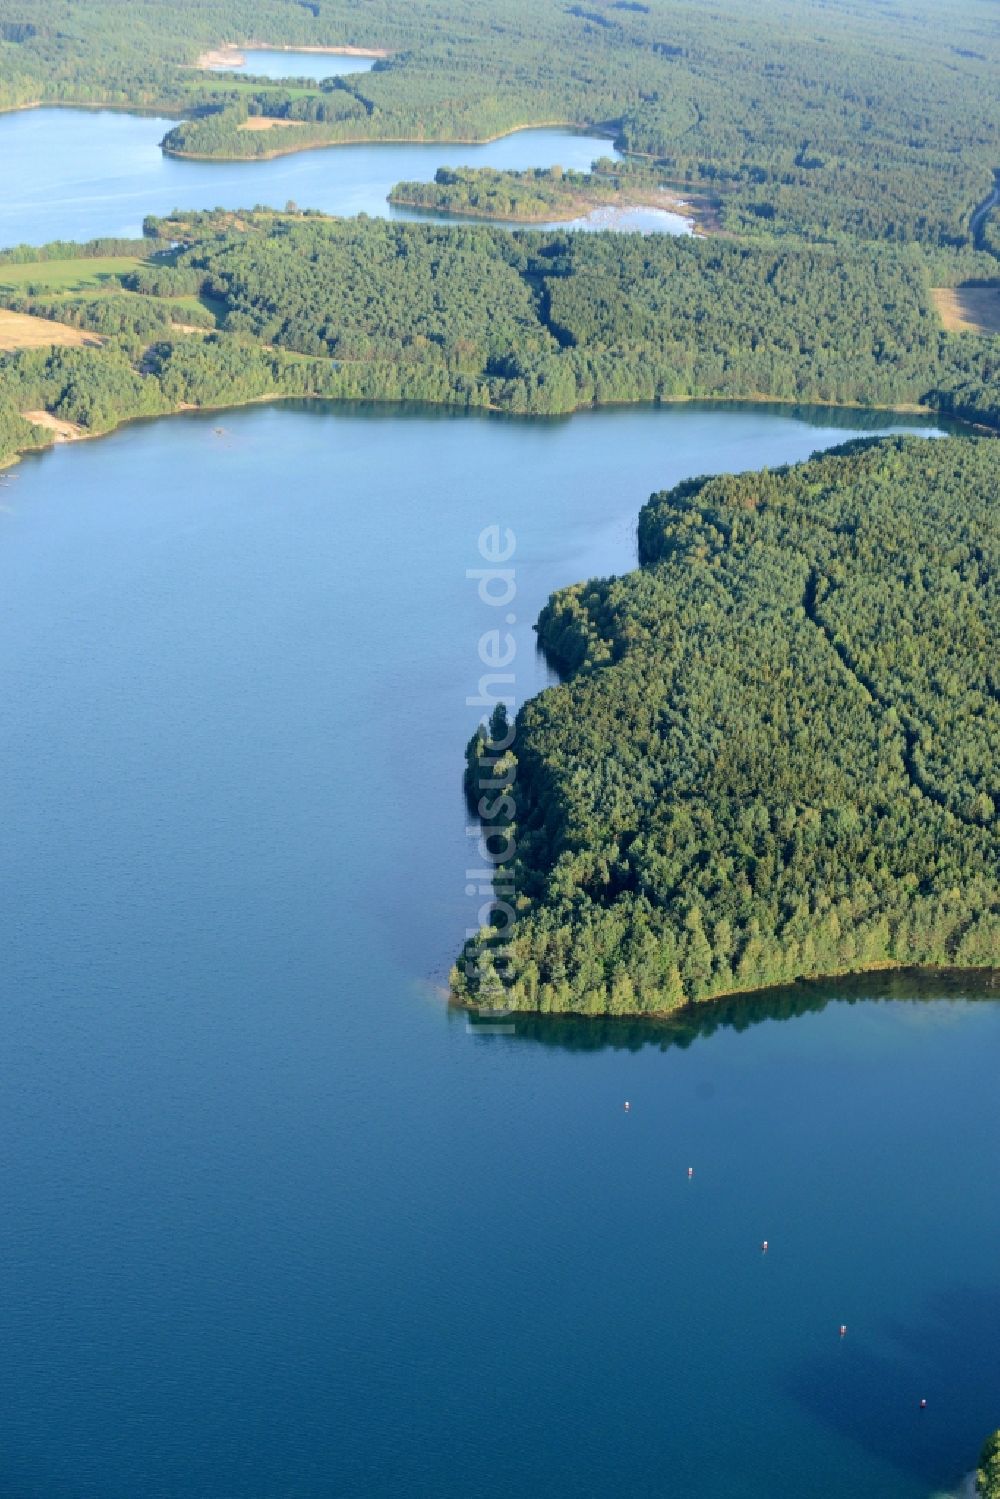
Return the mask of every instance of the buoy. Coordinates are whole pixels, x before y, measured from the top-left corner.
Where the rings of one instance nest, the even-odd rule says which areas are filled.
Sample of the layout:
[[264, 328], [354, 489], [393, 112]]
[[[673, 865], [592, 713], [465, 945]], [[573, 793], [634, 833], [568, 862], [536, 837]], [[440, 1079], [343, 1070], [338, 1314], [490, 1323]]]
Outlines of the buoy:
[[767, 1240], [762, 1241], [761, 1250], [765, 1255], [768, 1251], [769, 1245]]
[[847, 1325], [841, 1325], [839, 1329], [839, 1334], [841, 1338], [845, 1338], [847, 1331]]
[[687, 1173], [688, 1179], [692, 1179], [694, 1174], [694, 1168], [689, 1166]]
[[630, 1102], [626, 1100], [624, 1104], [624, 1111], [629, 1113], [630, 1109]]
[[919, 1409], [923, 1410], [927, 1408], [927, 1402], [926, 1398], [921, 1398], [919, 1405]]

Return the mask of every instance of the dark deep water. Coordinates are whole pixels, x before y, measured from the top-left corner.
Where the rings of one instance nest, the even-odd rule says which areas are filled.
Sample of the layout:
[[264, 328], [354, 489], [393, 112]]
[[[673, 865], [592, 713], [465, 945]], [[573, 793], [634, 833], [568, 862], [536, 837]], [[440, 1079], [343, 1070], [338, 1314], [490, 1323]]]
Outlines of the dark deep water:
[[0, 489], [0, 829], [3, 1074], [0, 1092], [0, 1494], [16, 1499], [321, 1499], [337, 1496], [686, 1495], [719, 1499], [924, 1499], [968, 1469], [1000, 1406], [998, 1004], [948, 978], [859, 980], [730, 1006], [677, 1028], [520, 1022], [515, 1036], [476, 1035], [436, 988], [475, 912], [460, 774], [481, 633], [496, 623], [467, 578], [485, 524], [516, 532], [517, 693], [524, 698], [544, 682], [529, 627], [551, 587], [632, 565], [636, 514], [647, 493], [696, 472], [793, 460], [849, 435], [857, 416], [691, 407], [605, 411], [558, 422], [278, 406], [146, 424], [24, 462]]

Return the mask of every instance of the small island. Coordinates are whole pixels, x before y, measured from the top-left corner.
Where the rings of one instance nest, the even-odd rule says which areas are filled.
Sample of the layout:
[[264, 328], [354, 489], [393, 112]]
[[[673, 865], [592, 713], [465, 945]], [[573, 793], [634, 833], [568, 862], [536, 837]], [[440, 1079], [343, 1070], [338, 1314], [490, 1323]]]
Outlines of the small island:
[[432, 182], [402, 181], [391, 190], [388, 201], [395, 206], [526, 225], [575, 220], [605, 206], [621, 210], [648, 207], [689, 216], [693, 205], [659, 183], [651, 173], [616, 173], [612, 161], [603, 159], [588, 173], [566, 170], [558, 166], [517, 171], [488, 168], [439, 168]]

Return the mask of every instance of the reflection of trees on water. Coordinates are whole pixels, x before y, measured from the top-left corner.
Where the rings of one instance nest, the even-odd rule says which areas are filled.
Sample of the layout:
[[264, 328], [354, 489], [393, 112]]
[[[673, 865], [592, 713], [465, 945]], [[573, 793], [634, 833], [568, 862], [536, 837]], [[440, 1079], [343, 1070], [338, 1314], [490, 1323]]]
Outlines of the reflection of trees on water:
[[530, 1041], [571, 1051], [636, 1050], [653, 1045], [664, 1051], [674, 1047], [684, 1048], [721, 1030], [745, 1031], [766, 1021], [784, 1021], [824, 1010], [829, 1004], [898, 1001], [917, 1003], [1000, 1000], [1000, 975], [995, 973], [895, 971], [861, 975], [835, 980], [806, 982], [756, 995], [742, 995], [690, 1007], [668, 1018], [555, 1016], [518, 1013], [509, 1017], [515, 1040]]

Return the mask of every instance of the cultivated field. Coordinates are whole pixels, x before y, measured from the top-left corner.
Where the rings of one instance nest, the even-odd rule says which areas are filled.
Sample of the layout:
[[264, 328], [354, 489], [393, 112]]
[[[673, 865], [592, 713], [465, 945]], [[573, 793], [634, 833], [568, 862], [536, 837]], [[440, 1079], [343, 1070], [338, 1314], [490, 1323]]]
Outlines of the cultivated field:
[[140, 257], [117, 256], [31, 262], [27, 263], [0, 263], [0, 290], [23, 292], [28, 285], [56, 294], [98, 289], [112, 276], [121, 276], [133, 271], [145, 262]]
[[1000, 286], [984, 287], [936, 288], [932, 290], [933, 301], [947, 331], [971, 331], [983, 334], [1000, 334]]
[[250, 116], [239, 126], [239, 130], [255, 132], [267, 131], [275, 128], [292, 127], [303, 124], [297, 120], [264, 116]]
[[0, 309], [0, 351], [6, 352], [59, 345], [70, 346], [100, 346], [101, 340], [95, 334], [47, 319]]

